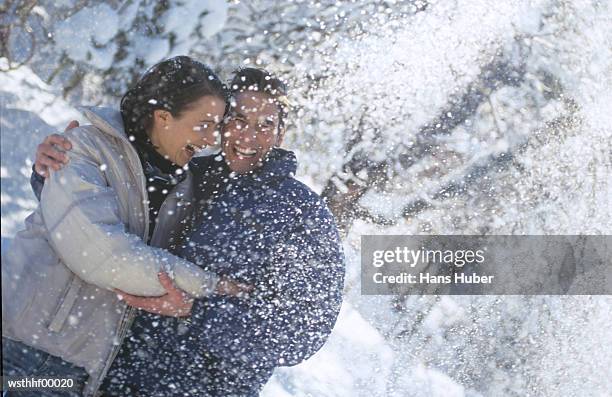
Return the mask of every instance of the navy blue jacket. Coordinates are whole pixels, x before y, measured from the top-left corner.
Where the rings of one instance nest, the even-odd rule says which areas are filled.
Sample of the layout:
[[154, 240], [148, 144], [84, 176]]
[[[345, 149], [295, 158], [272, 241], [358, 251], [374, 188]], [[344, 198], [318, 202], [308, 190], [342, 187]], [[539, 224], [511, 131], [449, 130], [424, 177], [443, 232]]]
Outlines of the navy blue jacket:
[[202, 159], [194, 173], [197, 177], [196, 198], [203, 202], [196, 208], [197, 219], [178, 253], [184, 258], [220, 275], [225, 275], [255, 285], [256, 291], [249, 300], [216, 296], [197, 302], [192, 312], [192, 320], [203, 332], [200, 338], [202, 348], [222, 357], [239, 355], [245, 362], [273, 367], [281, 365], [294, 365], [306, 359], [322, 347], [333, 327], [341, 304], [344, 281], [344, 258], [339, 237], [333, 217], [319, 196], [293, 177], [297, 166], [294, 153], [274, 148], [262, 167], [252, 174], [240, 175], [220, 183], [221, 189], [216, 188], [215, 183], [228, 174], [227, 164], [219, 157]]
[[270, 367], [294, 365], [308, 358], [322, 347], [334, 325], [341, 305], [344, 277], [344, 257], [334, 219], [322, 199], [305, 185], [294, 178], [297, 165], [294, 153], [280, 149], [273, 149], [262, 167], [252, 174], [234, 176], [225, 182], [230, 170], [220, 156], [199, 159], [193, 174], [197, 177], [196, 199], [200, 201], [196, 208], [192, 226], [182, 245], [177, 251], [179, 255], [215, 273], [253, 284], [256, 290], [248, 300], [215, 295], [206, 299], [197, 300], [192, 310], [191, 322], [201, 331], [197, 348], [211, 353], [218, 357], [239, 357], [245, 364]]

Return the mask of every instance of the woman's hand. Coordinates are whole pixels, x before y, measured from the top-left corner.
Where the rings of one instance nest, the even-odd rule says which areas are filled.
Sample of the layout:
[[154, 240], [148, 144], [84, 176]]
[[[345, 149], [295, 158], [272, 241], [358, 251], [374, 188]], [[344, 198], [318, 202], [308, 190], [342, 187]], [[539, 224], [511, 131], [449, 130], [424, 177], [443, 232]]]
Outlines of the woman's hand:
[[183, 291], [175, 286], [173, 280], [164, 272], [160, 272], [158, 276], [160, 282], [168, 293], [159, 297], [142, 297], [129, 294], [117, 289], [114, 290], [119, 294], [119, 298], [125, 301], [130, 306], [144, 310], [151, 313], [174, 317], [184, 317], [190, 315], [193, 304], [193, 298]]
[[[36, 153], [35, 170], [38, 174], [46, 178], [49, 174], [49, 168], [57, 171], [58, 170], [68, 163], [68, 157], [63, 151], [56, 148], [56, 146], [66, 151], [72, 148], [70, 141], [66, 138], [57, 134], [53, 134], [46, 137], [42, 143], [38, 145]], [[78, 121], [72, 120], [65, 129], [65, 132], [79, 126]]]

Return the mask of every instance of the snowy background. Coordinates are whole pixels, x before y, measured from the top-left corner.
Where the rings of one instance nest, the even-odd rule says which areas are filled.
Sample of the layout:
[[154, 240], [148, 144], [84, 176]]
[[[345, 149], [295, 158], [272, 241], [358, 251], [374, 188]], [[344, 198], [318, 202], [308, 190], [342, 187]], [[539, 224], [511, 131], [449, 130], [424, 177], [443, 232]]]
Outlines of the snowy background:
[[36, 145], [46, 134], [63, 129], [68, 120], [81, 118], [72, 106], [80, 104], [116, 105], [122, 91], [150, 65], [171, 55], [189, 54], [213, 66], [226, 79], [237, 66], [265, 66], [289, 81], [295, 106], [285, 146], [297, 152], [300, 165], [299, 178], [326, 197], [342, 229], [348, 258], [344, 305], [336, 327], [327, 345], [307, 362], [292, 368], [279, 368], [264, 390], [263, 396], [612, 396], [612, 297], [431, 296], [371, 297], [360, 295], [359, 244], [361, 234], [612, 234], [612, 2], [608, 0], [538, 0], [276, 1], [171, 0], [157, 3], [146, 0], [0, 1], [1, 196], [3, 245], [22, 225], [23, 220], [36, 204], [27, 182]]

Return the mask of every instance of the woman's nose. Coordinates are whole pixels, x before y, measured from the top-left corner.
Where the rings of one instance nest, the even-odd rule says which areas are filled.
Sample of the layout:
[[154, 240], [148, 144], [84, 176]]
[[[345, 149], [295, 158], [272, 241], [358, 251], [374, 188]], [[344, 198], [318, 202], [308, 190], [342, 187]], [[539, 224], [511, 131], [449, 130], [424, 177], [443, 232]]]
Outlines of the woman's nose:
[[218, 134], [220, 133], [215, 133], [215, 130], [201, 130], [197, 132], [198, 138], [198, 143], [208, 145], [213, 145], [216, 143]]
[[216, 144], [218, 140], [219, 134], [216, 130], [211, 132], [210, 132], [202, 136], [202, 141], [207, 145], [212, 146]]

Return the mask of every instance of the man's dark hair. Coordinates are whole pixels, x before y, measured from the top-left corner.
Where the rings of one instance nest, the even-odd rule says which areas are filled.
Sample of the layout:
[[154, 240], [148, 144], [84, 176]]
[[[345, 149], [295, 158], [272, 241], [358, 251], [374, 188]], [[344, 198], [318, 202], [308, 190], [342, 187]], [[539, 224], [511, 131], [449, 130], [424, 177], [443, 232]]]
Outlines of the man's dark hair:
[[231, 94], [235, 94], [247, 91], [254, 91], [266, 93], [274, 100], [279, 110], [279, 133], [284, 126], [285, 120], [288, 110], [288, 103], [286, 98], [287, 94], [287, 85], [281, 80], [265, 70], [256, 68], [242, 68], [235, 71], [232, 79], [230, 83], [229, 90]]
[[159, 109], [166, 110], [176, 117], [189, 108], [192, 103], [207, 95], [217, 96], [226, 101], [227, 93], [225, 86], [215, 73], [206, 65], [187, 56], [178, 56], [163, 61], [151, 67], [140, 79], [122, 98], [120, 108], [126, 133], [129, 137], [139, 143], [149, 143], [150, 141], [147, 131], [151, 128], [153, 120], [153, 112]]

